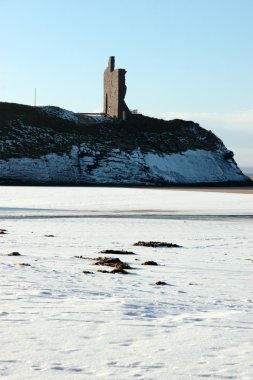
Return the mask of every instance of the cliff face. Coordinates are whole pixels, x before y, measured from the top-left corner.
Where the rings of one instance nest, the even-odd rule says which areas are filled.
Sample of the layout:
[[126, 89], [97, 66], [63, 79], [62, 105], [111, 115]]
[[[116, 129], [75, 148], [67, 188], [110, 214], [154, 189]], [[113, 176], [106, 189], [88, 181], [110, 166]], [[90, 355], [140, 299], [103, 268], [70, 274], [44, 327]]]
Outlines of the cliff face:
[[80, 115], [54, 107], [34, 107], [5, 103], [0, 103], [0, 181], [4, 183], [65, 184], [115, 184], [144, 185], [218, 183], [246, 183], [249, 179], [243, 175], [233, 159], [233, 155], [213, 133], [202, 128], [198, 124], [181, 120], [166, 121], [150, 118], [140, 115], [135, 115], [129, 120], [125, 122], [102, 117]]

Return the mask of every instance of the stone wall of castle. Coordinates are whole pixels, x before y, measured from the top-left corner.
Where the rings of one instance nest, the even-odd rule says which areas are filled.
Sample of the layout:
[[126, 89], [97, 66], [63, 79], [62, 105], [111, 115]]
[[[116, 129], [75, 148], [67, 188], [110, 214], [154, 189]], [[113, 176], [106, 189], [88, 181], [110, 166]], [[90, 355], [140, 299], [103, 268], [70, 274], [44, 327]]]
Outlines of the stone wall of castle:
[[125, 119], [131, 114], [124, 100], [126, 93], [125, 75], [126, 71], [125, 69], [115, 69], [115, 56], [110, 56], [109, 59], [108, 66], [104, 72], [104, 113], [112, 117], [115, 117], [121, 119]]

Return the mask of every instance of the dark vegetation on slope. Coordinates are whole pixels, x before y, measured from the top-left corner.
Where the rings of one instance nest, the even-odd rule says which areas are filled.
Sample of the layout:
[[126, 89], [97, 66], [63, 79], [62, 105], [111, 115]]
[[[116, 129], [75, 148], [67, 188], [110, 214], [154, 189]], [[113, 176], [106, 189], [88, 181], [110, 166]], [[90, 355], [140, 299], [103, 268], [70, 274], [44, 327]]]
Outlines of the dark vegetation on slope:
[[[89, 124], [77, 123], [48, 113], [41, 107], [35, 107], [24, 105], [0, 102], [0, 159], [6, 159], [12, 157], [36, 157], [50, 153], [69, 153], [72, 145], [86, 144], [91, 150], [99, 150], [101, 154], [116, 148], [129, 152], [137, 148], [144, 152], [170, 153], [181, 152], [191, 149], [215, 150], [224, 144], [212, 132], [208, 131], [191, 121], [176, 120], [166, 121], [139, 115], [133, 115], [130, 120], [126, 121], [113, 120], [109, 122]], [[55, 107], [54, 110], [61, 110]]]

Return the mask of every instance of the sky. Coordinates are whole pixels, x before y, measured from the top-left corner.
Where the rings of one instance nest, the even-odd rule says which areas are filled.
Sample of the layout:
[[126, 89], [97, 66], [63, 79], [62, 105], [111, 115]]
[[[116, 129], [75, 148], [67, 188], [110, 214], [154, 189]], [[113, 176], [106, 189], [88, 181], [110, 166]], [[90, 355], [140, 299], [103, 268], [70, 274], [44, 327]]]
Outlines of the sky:
[[197, 122], [203, 127], [211, 130], [222, 139], [225, 145], [235, 153], [235, 158], [240, 166], [253, 166], [253, 0], [0, 0], [0, 25], [1, 47], [0, 72], [0, 101], [34, 105], [34, 88], [37, 92], [37, 105], [54, 105], [77, 112], [100, 112], [103, 108], [103, 72], [111, 55], [116, 56], [116, 68], [125, 68], [127, 89], [126, 102], [130, 109], [137, 109], [141, 113], [156, 117], [168, 119], [180, 118]]

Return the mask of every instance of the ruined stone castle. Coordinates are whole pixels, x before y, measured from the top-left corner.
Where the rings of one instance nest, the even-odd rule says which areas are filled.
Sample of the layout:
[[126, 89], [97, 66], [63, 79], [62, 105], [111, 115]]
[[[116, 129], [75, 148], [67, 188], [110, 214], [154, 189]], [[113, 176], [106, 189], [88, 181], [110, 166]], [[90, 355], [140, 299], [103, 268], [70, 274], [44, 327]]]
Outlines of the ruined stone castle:
[[110, 55], [108, 65], [104, 72], [104, 114], [124, 120], [128, 117], [131, 113], [126, 104], [124, 99], [126, 94], [126, 90], [127, 88], [125, 82], [125, 77], [126, 69], [115, 69], [115, 57]]

